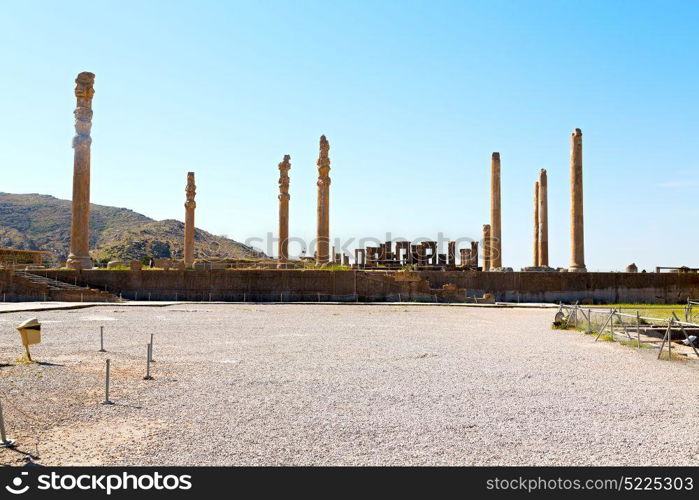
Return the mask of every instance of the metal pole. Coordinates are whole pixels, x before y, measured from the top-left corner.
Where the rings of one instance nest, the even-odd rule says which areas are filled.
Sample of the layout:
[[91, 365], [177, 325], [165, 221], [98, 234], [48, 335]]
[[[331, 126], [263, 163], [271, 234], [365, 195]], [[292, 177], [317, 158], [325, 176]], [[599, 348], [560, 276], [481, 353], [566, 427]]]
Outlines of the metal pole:
[[102, 404], [107, 405], [115, 404], [109, 399], [110, 377], [110, 359], [106, 359], [106, 370], [105, 375], [106, 373], [105, 382], [105, 399], [102, 403]]
[[103, 336], [104, 326], [100, 326], [100, 347], [99, 352], [106, 352], [106, 350], [104, 348], [104, 340]]
[[150, 357], [150, 362], [152, 363], [156, 361], [153, 358], [153, 353], [154, 339], [154, 335], [152, 332], [150, 335], [150, 353], [149, 351]]
[[640, 336], [640, 314], [637, 310], [636, 313], [636, 317], [637, 337], [637, 347], [639, 348], [641, 347]]
[[612, 342], [614, 339], [614, 317], [616, 310], [614, 310], [611, 312], [610, 331]]
[[147, 344], [147, 353], [146, 374], [144, 378], [142, 379], [147, 380], [151, 380], [154, 378], [150, 375], [150, 371], [151, 351], [151, 344]]
[[588, 323], [588, 333], [590, 333], [594, 330], [592, 330], [591, 317], [591, 310], [592, 309], [588, 308], [588, 315], [587, 319]]
[[597, 341], [606, 327], [612, 317], [611, 313], [610, 315], [606, 321], [600, 329], [596, 338], [595, 341]]
[[1, 402], [0, 403], [0, 448], [9, 448], [13, 446], [15, 441], [7, 438], [5, 430], [4, 421]]
[[659, 360], [663, 351], [666, 340], [670, 331], [670, 323], [668, 323], [668, 326], [665, 333], [663, 338], [658, 356], [657, 360], [658, 358]]
[[[696, 348], [692, 342], [690, 342], [689, 337], [684, 328], [683, 325], [679, 324], [680, 328], [686, 339], [688, 343], [692, 348], [697, 356], [699, 357], [699, 352]], [[676, 319], [677, 317], [676, 315], [673, 311], [673, 315]]]
[[14, 439], [7, 439], [7, 435], [5, 433], [5, 420], [2, 415], [2, 402], [0, 402], [0, 448], [10, 448], [14, 445], [15, 441]]

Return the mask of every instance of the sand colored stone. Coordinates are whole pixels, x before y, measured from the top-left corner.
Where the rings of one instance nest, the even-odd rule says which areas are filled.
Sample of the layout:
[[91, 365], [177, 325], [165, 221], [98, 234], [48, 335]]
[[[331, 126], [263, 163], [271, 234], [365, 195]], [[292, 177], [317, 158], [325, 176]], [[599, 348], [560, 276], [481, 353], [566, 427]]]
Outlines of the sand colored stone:
[[196, 204], [195, 199], [196, 193], [195, 176], [195, 172], [188, 172], [186, 189], [185, 216], [184, 260], [185, 266], [193, 266], [195, 255], [195, 212]]
[[539, 224], [538, 225], [538, 245], [539, 243], [538, 256], [539, 262], [538, 267], [549, 267], [548, 244], [548, 225], [547, 190], [547, 173], [545, 169], [541, 169], [539, 173], [539, 179], [538, 183], [539, 187], [539, 191], [538, 202], [539, 202], [538, 211]]
[[320, 148], [319, 157], [317, 162], [318, 170], [318, 177], [317, 184], [318, 188], [317, 201], [317, 227], [316, 250], [316, 263], [320, 265], [328, 263], [330, 258], [329, 251], [329, 190], [331, 182], [329, 175], [330, 170], [329, 147], [329, 143], [323, 134], [320, 139]]
[[482, 267], [483, 271], [488, 271], [491, 267], [490, 251], [491, 231], [491, 227], [488, 223], [483, 226], [483, 243], [482, 241], [483, 249], [483, 265]]
[[501, 171], [500, 154], [494, 151], [491, 158], [491, 220], [489, 252], [491, 268], [498, 268], [502, 267], [501, 223]]
[[288, 173], [291, 167], [290, 159], [290, 155], [285, 155], [282, 162], [277, 165], [280, 173], [279, 180], [279, 228], [278, 258], [280, 267], [287, 262], [288, 258], [289, 218], [289, 203], [290, 197], [289, 193], [290, 179]]
[[576, 128], [573, 132], [571, 136], [570, 174], [571, 194], [571, 256], [570, 271], [586, 271], [584, 255], [584, 229], [583, 206], [583, 180], [582, 133], [580, 129]]
[[539, 266], [539, 182], [537, 181], [534, 185], [534, 200], [533, 217], [534, 221], [533, 228], [534, 233], [533, 238], [533, 262], [532, 266], [537, 267]]
[[75, 93], [77, 104], [74, 112], [76, 134], [73, 140], [74, 157], [71, 234], [70, 251], [66, 264], [70, 269], [92, 269], [92, 261], [89, 254], [90, 187], [90, 151], [92, 139], [90, 135], [92, 123], [92, 101], [94, 94], [94, 74], [89, 72], [81, 72], [76, 79]]

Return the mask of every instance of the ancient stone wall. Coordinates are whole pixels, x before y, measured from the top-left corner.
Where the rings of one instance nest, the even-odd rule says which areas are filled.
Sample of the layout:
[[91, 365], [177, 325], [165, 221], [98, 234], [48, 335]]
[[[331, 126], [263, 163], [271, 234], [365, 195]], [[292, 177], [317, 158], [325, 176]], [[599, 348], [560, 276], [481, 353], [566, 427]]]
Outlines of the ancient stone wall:
[[325, 301], [379, 301], [412, 300], [435, 302], [470, 301], [491, 292], [497, 301], [520, 302], [556, 302], [593, 301], [597, 303], [639, 302], [644, 303], [683, 303], [688, 297], [699, 298], [699, 274], [651, 273], [607, 273], [509, 272], [487, 273], [472, 271], [428, 271], [408, 273], [345, 271], [302, 270], [130, 271], [101, 270], [49, 271], [49, 276], [72, 283], [78, 273], [78, 282], [131, 299], [148, 300], [194, 300]]

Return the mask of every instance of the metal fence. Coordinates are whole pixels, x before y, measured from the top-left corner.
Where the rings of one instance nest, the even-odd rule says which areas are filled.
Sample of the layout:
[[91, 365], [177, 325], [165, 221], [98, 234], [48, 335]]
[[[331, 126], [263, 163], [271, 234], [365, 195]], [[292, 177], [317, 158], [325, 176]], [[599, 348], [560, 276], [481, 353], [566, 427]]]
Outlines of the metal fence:
[[[658, 360], [666, 348], [669, 358], [672, 358], [672, 344], [673, 334], [685, 339], [687, 344], [691, 347], [695, 355], [699, 358], [699, 352], [687, 333], [687, 329], [699, 330], [699, 324], [688, 321], [681, 321], [673, 311], [671, 318], [658, 318], [643, 316], [637, 310], [634, 314], [622, 312], [619, 308], [604, 309], [589, 307], [583, 307], [577, 304], [571, 305], [560, 304], [556, 317], [557, 324], [567, 328], [571, 327], [581, 329], [587, 333], [595, 335], [595, 342], [604, 334], [613, 340], [621, 340], [638, 348], [651, 346], [655, 348], [658, 341], [658, 335], [662, 333], [662, 339], [658, 355]], [[689, 311], [685, 308], [685, 317], [691, 318], [691, 304], [699, 306], [699, 302], [688, 303]], [[642, 340], [642, 333], [645, 338], [650, 337], [654, 340]]]

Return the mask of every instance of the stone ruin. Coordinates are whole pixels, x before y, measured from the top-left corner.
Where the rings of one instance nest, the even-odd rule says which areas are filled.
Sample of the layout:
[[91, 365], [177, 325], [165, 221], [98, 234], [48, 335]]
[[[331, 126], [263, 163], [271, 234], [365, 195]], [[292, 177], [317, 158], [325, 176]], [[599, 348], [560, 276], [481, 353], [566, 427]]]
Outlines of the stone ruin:
[[355, 249], [355, 258], [354, 269], [377, 269], [396, 270], [409, 266], [417, 270], [436, 270], [441, 269], [458, 270], [478, 270], [478, 242], [471, 242], [470, 248], [460, 249], [458, 262], [455, 241], [448, 242], [446, 254], [438, 252], [438, 246], [436, 241], [426, 241], [415, 244], [409, 241], [396, 241], [394, 246], [394, 242], [388, 241], [377, 246], [369, 246], [363, 249]]

